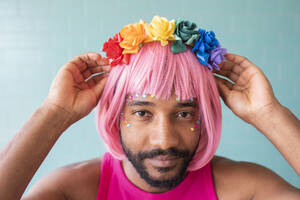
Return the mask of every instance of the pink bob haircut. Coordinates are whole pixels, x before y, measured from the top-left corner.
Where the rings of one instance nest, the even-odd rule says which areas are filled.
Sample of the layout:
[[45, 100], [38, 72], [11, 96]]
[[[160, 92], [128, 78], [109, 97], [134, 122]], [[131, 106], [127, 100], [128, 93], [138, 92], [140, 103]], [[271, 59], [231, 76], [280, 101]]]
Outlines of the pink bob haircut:
[[175, 89], [175, 95], [184, 101], [192, 97], [197, 99], [201, 122], [200, 126], [201, 132], [201, 137], [194, 156], [187, 169], [189, 171], [197, 170], [207, 164], [213, 157], [218, 147], [221, 135], [221, 107], [219, 95], [213, 75], [211, 71], [199, 63], [199, 62], [189, 46], [187, 51], [177, 54], [173, 54], [170, 49], [170, 43], [166, 46], [161, 46], [159, 42], [151, 42], [145, 44], [137, 54], [132, 54], [129, 65], [118, 65], [112, 68], [103, 92], [95, 111], [96, 117], [96, 127], [110, 153], [117, 159], [122, 160], [127, 159], [120, 142], [119, 129], [119, 120], [126, 98], [126, 94], [151, 94], [160, 99], [169, 99]]

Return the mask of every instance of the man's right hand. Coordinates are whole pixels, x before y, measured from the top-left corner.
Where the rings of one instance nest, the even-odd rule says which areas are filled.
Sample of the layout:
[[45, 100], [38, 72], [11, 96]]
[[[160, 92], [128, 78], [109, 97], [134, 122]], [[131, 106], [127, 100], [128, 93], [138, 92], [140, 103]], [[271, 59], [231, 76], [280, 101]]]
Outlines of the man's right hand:
[[[91, 53], [86, 53], [76, 56], [61, 68], [53, 81], [48, 95], [46, 99], [43, 104], [43, 106], [49, 106], [54, 107], [60, 112], [68, 112], [69, 119], [71, 124], [79, 120], [89, 114], [92, 110], [97, 104], [100, 98], [106, 82], [108, 73], [111, 69], [107, 58], [103, 58], [100, 54], [89, 52]], [[103, 74], [91, 77], [88, 81], [84, 81], [92, 75], [101, 72], [106, 72]]]
[[[46, 157], [61, 134], [71, 125], [91, 112], [99, 100], [107, 80], [107, 75], [102, 75], [90, 77], [91, 75], [101, 72], [110, 72], [109, 60], [96, 53], [85, 53], [74, 58], [60, 69], [52, 84], [48, 95], [43, 103], [32, 115], [0, 153], [0, 199], [20, 199], [30, 181], [41, 164]], [[61, 194], [59, 190], [54, 191], [48, 186], [32, 191], [32, 197], [25, 199], [64, 199], [64, 195]], [[23, 168], [20, 170], [20, 165]]]

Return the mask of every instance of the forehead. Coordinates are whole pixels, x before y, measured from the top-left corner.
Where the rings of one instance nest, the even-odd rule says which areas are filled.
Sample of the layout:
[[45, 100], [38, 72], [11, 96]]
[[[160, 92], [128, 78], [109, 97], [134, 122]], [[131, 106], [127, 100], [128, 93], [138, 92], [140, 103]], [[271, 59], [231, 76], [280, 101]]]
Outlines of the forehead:
[[147, 106], [156, 107], [160, 106], [167, 107], [192, 107], [196, 108], [197, 106], [197, 100], [196, 98], [192, 98], [185, 100], [181, 100], [174, 94], [168, 99], [163, 99], [157, 98], [153, 95], [149, 94], [141, 94], [143, 95], [137, 94], [128, 94], [126, 97], [126, 106], [132, 107], [137, 106]]

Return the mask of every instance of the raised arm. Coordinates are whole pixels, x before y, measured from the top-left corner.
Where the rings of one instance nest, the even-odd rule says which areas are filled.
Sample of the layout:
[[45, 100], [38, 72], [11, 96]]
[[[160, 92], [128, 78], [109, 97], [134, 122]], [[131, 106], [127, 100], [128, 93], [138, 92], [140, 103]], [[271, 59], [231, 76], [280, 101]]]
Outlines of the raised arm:
[[100, 72], [109, 72], [108, 60], [95, 53], [87, 53], [75, 57], [60, 69], [52, 84], [48, 95], [43, 103], [32, 115], [28, 120], [15, 135], [11, 141], [0, 151], [0, 199], [11, 200], [20, 199], [31, 179], [51, 149], [62, 133], [70, 126], [74, 123], [90, 113], [97, 103], [100, 97], [106, 81], [107, 73], [89, 78], [92, 74]]
[[[216, 77], [218, 88], [221, 96], [224, 102], [232, 111], [235, 114], [248, 123], [255, 127], [270, 140], [293, 168], [300, 177], [300, 123], [296, 116], [294, 116], [290, 110], [281, 105], [275, 97], [270, 83], [261, 70], [246, 58], [233, 54], [226, 54], [226, 60], [220, 65], [221, 71], [216, 71], [216, 73], [224, 76], [230, 79], [233, 83], [223, 79]], [[241, 164], [237, 165], [248, 178], [244, 180], [250, 185], [252, 184], [252, 192], [254, 200], [274, 199], [275, 200], [293, 200], [300, 199], [300, 189], [296, 188], [289, 184], [277, 174], [266, 168], [253, 163]]]
[[215, 73], [225, 76], [235, 83], [233, 83], [217, 77], [216, 78], [221, 97], [226, 105], [240, 118], [255, 127], [271, 141], [300, 177], [300, 122], [294, 114], [287, 108], [280, 104], [278, 100], [275, 97], [270, 83], [262, 71], [250, 61], [246, 58], [234, 54], [228, 53], [226, 56], [226, 61], [221, 64], [221, 71]]

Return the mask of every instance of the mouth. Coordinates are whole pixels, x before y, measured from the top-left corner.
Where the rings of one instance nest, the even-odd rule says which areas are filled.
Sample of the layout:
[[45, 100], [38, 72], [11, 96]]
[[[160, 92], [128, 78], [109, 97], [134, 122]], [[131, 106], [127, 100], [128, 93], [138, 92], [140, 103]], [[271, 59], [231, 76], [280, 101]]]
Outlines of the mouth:
[[178, 157], [170, 156], [157, 156], [148, 160], [150, 161], [150, 162], [153, 166], [158, 167], [170, 167], [176, 165], [177, 162], [179, 158]]

